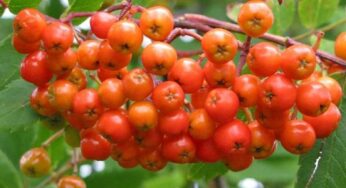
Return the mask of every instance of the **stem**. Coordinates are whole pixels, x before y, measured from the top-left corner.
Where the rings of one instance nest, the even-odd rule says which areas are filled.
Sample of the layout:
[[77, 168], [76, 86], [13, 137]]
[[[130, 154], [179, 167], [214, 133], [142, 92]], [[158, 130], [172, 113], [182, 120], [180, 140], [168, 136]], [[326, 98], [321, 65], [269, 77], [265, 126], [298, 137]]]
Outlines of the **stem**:
[[313, 46], [313, 50], [316, 52], [319, 48], [321, 41], [322, 40], [324, 36], [324, 32], [320, 31], [315, 34], [317, 38], [317, 39], [314, 45]]
[[[221, 28], [234, 32], [244, 34], [244, 33], [240, 28], [238, 25], [218, 20], [205, 16], [197, 14], [185, 14], [182, 18], [178, 19], [176, 19], [175, 24], [177, 26], [184, 28], [196, 29], [200, 31], [206, 32], [210, 30], [212, 28]], [[290, 38], [266, 33], [262, 36], [258, 38], [269, 41], [284, 46], [288, 46], [296, 44], [303, 44]], [[317, 50], [316, 54], [322, 59], [328, 60], [336, 64], [346, 67], [346, 61], [333, 55], [323, 51]], [[207, 25], [208, 26], [203, 26], [203, 24]]]
[[60, 21], [64, 23], [68, 23], [71, 22], [72, 19], [82, 17], [89, 17], [93, 15], [94, 14], [96, 13], [94, 12], [76, 12], [68, 14], [66, 17], [60, 19]]
[[290, 118], [292, 120], [297, 119], [298, 111], [296, 106], [294, 106], [293, 109], [293, 111]]
[[184, 101], [184, 105], [188, 111], [188, 112], [192, 112], [193, 111], [193, 107], [191, 103], [185, 99]]
[[226, 182], [225, 181], [222, 176], [218, 176], [214, 178], [212, 183], [210, 184], [209, 188], [228, 188], [228, 186]]
[[111, 6], [105, 9], [104, 11], [110, 13], [111, 12], [125, 8], [127, 4], [128, 3], [124, 2], [123, 3]]
[[250, 112], [249, 108], [242, 108], [242, 110], [243, 110], [248, 121], [250, 123], [254, 121], [251, 111]]
[[[74, 164], [72, 160], [70, 161], [68, 161], [65, 165], [60, 168], [53, 174], [38, 185], [36, 188], [44, 188], [49, 184], [57, 180], [62, 176], [74, 166], [73, 164]], [[77, 164], [83, 161], [84, 159], [81, 157], [79, 157], [76, 161]]]
[[[325, 32], [335, 28], [336, 27], [337, 27], [346, 23], [346, 18], [344, 19], [338, 20], [338, 21], [326, 26], [316, 30], [321, 31]], [[293, 38], [293, 39], [298, 40], [300, 40], [309, 36], [315, 32], [315, 30], [311, 30], [307, 32], [294, 37]]]
[[189, 57], [201, 54], [204, 52], [201, 50], [190, 50], [188, 51], [177, 51], [178, 57]]
[[93, 80], [99, 85], [103, 84], [102, 83], [95, 74], [91, 73], [90, 72], [89, 77]]
[[119, 15], [119, 18], [118, 19], [120, 20], [128, 13], [132, 6], [132, 1], [130, 0], [126, 0], [126, 5], [121, 11]]
[[251, 37], [249, 36], [247, 36], [246, 40], [242, 46], [242, 50], [241, 51], [239, 64], [238, 64], [236, 72], [238, 76], [240, 75], [243, 68], [246, 62], [246, 58], [250, 48], [251, 42]]
[[2, 0], [0, 0], [0, 5], [5, 9], [8, 7], [6, 3]]
[[78, 166], [79, 154], [77, 149], [75, 149], [77, 148], [73, 149], [72, 159], [73, 161], [73, 173], [74, 175], [78, 175]]
[[42, 143], [41, 147], [46, 148], [54, 141], [63, 135], [64, 131], [64, 129], [62, 129], [58, 131], [47, 139], [47, 140]]
[[203, 40], [202, 39], [202, 36], [201, 36], [197, 33], [187, 29], [179, 28], [180, 27], [173, 29], [165, 41], [165, 42], [170, 43], [179, 36], [183, 36], [187, 35], [192, 37], [199, 41]]

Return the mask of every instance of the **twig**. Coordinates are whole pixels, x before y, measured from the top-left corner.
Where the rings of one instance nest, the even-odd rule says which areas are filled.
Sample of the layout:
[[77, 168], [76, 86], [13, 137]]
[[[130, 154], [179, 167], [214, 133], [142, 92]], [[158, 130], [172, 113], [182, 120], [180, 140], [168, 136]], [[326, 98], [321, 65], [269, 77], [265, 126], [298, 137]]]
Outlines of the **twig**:
[[251, 42], [251, 37], [249, 36], [247, 36], [246, 40], [242, 46], [242, 50], [241, 51], [239, 63], [238, 63], [236, 72], [238, 76], [240, 75], [243, 68], [246, 62], [246, 58], [250, 48]]
[[93, 80], [99, 85], [103, 84], [102, 83], [95, 74], [91, 73], [89, 73], [89, 77]]
[[[196, 29], [200, 31], [206, 32], [210, 30], [209, 28], [221, 28], [234, 32], [244, 34], [244, 33], [240, 28], [238, 25], [218, 20], [205, 16], [197, 14], [185, 14], [182, 18], [176, 19], [175, 23], [178, 27]], [[262, 36], [260, 38], [264, 40], [270, 41], [277, 44], [284, 46], [288, 46], [296, 44], [303, 44], [290, 38], [266, 33]], [[322, 59], [328, 60], [332, 62], [340, 65], [346, 67], [346, 61], [333, 55], [323, 51], [317, 50], [316, 54]], [[203, 26], [203, 24], [205, 24], [208, 26]], [[195, 24], [190, 24], [193, 23]]]
[[189, 57], [201, 54], [204, 52], [201, 50], [190, 50], [188, 51], [177, 51], [178, 57]]
[[68, 23], [71, 22], [72, 19], [82, 17], [89, 17], [93, 15], [94, 14], [96, 13], [94, 12], [76, 12], [68, 14], [66, 17], [60, 19], [60, 21], [64, 23]]
[[201, 36], [197, 33], [193, 31], [187, 29], [179, 28], [180, 27], [173, 29], [165, 41], [165, 42], [170, 43], [176, 38], [179, 36], [183, 36], [187, 35], [192, 37], [199, 41], [202, 40], [202, 36]]
[[[50, 176], [39, 184], [36, 188], [44, 188], [49, 184], [57, 180], [62, 176], [74, 166], [73, 164], [74, 164], [72, 160], [70, 161], [68, 161], [65, 165], [60, 168]], [[83, 161], [84, 159], [81, 157], [79, 157], [76, 161], [77, 164]]]
[[126, 5], [121, 11], [119, 15], [119, 18], [118, 19], [120, 20], [128, 13], [132, 6], [132, 1], [130, 0], [126, 0]]
[[63, 135], [64, 131], [64, 129], [62, 129], [58, 131], [47, 139], [47, 140], [42, 143], [41, 147], [46, 148], [54, 141]]
[[315, 33], [315, 34], [317, 38], [315, 43], [314, 43], [313, 47], [312, 47], [315, 52], [318, 50], [322, 39], [323, 39], [324, 35], [324, 32], [320, 31], [318, 32]]
[[0, 5], [4, 8], [2, 9], [6, 9], [8, 7], [6, 3], [2, 0], [0, 0]]
[[249, 108], [242, 108], [242, 109], [245, 114], [246, 118], [248, 121], [250, 123], [254, 121], [251, 111], [250, 112]]

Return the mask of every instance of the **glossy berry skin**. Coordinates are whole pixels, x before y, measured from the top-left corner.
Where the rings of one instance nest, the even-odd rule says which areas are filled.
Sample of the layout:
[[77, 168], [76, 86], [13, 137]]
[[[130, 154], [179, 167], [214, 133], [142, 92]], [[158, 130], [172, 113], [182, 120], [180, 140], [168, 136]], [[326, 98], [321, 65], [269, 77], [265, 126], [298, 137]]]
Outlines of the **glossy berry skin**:
[[162, 42], [154, 42], [145, 47], [144, 49], [141, 57], [143, 65], [147, 71], [153, 74], [158, 75], [166, 75], [173, 66], [174, 64], [177, 60], [177, 53], [175, 49], [169, 44]]
[[46, 63], [47, 59], [47, 54], [43, 51], [37, 51], [32, 53], [25, 57], [25, 59], [21, 62], [20, 69], [20, 74], [23, 79], [38, 86], [40, 86], [44, 85], [48, 82], [50, 81], [53, 76], [53, 75], [49, 70]]
[[23, 154], [20, 160], [19, 165], [20, 165], [20, 169], [26, 176], [33, 177], [41, 177], [48, 174], [50, 172], [51, 166], [51, 161], [49, 156], [47, 152], [44, 148], [33, 148]]
[[328, 89], [318, 82], [309, 82], [311, 83], [306, 83], [299, 86], [297, 91], [297, 95], [296, 104], [299, 111], [305, 115], [312, 116], [316, 116], [320, 115], [326, 111], [331, 103], [331, 96], [328, 90]]
[[235, 119], [234, 120], [220, 126], [216, 129], [213, 138], [215, 145], [221, 153], [228, 155], [237, 154], [243, 154], [247, 153], [250, 148], [251, 144], [251, 134], [250, 130], [247, 125], [245, 125], [242, 121]]
[[205, 140], [211, 138], [214, 132], [215, 127], [215, 123], [214, 122], [209, 116], [207, 112], [203, 109], [197, 109], [190, 114], [189, 119], [189, 133], [192, 138], [196, 140]]
[[60, 22], [55, 21], [50, 23], [49, 23], [44, 30], [43, 34], [42, 35], [42, 39], [44, 46], [45, 49], [48, 54], [56, 55], [57, 54], [61, 54], [63, 53], [70, 48], [73, 42], [74, 36], [73, 29], [72, 31], [71, 27], [65, 24]]
[[164, 134], [172, 136], [176, 135], [180, 135], [187, 132], [189, 124], [189, 118], [188, 113], [181, 109], [178, 110], [170, 113], [160, 113], [159, 116], [159, 120], [158, 127], [161, 133]]
[[284, 126], [285, 122], [289, 120], [290, 116], [290, 112], [289, 110], [283, 111], [272, 110], [267, 108], [261, 107], [257, 107], [255, 113], [256, 120], [264, 127], [268, 129], [271, 129], [276, 130], [280, 129]]
[[92, 16], [91, 15], [90, 23], [91, 31], [99, 38], [103, 39], [107, 38], [108, 32], [110, 28], [117, 20], [116, 16], [106, 12], [97, 12], [97, 13]]
[[185, 97], [184, 92], [180, 85], [175, 82], [171, 81], [166, 81], [161, 83], [155, 88], [154, 89], [152, 93], [152, 99], [154, 104], [160, 112], [164, 112], [164, 113], [168, 112], [172, 112], [177, 110], [183, 106]]
[[78, 60], [78, 64], [82, 67], [81, 68], [89, 70], [94, 70], [98, 69], [100, 63], [99, 60], [99, 54], [100, 44], [98, 41], [94, 40], [87, 40], [80, 44], [77, 51]]
[[251, 140], [250, 151], [253, 156], [257, 159], [263, 159], [268, 157], [273, 153], [275, 146], [275, 136], [274, 132], [268, 129], [267, 129], [258, 123], [258, 121], [253, 121], [255, 122], [252, 122], [248, 125], [251, 133]]
[[263, 77], [273, 75], [280, 67], [280, 62], [281, 58], [279, 48], [273, 44], [268, 42], [260, 42], [253, 46], [250, 50], [246, 58], [246, 62], [251, 72], [257, 76], [259, 76]]
[[119, 111], [106, 111], [108, 112], [104, 112], [95, 126], [98, 131], [106, 138], [116, 143], [126, 142], [127, 140], [131, 138], [132, 134], [132, 129], [127, 117], [123, 112]]
[[125, 76], [126, 75], [128, 74], [128, 71], [126, 67], [123, 68], [118, 70], [113, 70], [107, 69], [100, 67], [97, 71], [97, 75], [101, 82], [102, 81], [103, 81], [109, 78], [116, 78], [120, 80], [122, 80]]
[[164, 158], [170, 161], [177, 163], [188, 163], [194, 161], [196, 153], [196, 147], [192, 140], [189, 136], [185, 135], [181, 135], [176, 137], [168, 138], [163, 142], [162, 147], [162, 154]]
[[85, 89], [87, 85], [87, 79], [85, 74], [81, 68], [77, 66], [75, 66], [69, 73], [62, 75], [57, 78], [62, 79], [64, 79], [70, 82], [75, 85], [76, 85], [79, 90]]
[[207, 98], [208, 94], [211, 89], [207, 82], [205, 81], [204, 81], [200, 88], [195, 92], [191, 94], [191, 102], [192, 106], [196, 109], [200, 108], [204, 108], [205, 102]]
[[30, 98], [30, 104], [33, 109], [38, 113], [43, 116], [51, 116], [55, 114], [56, 112], [56, 110], [52, 106], [49, 101], [48, 86], [49, 85], [45, 85], [35, 88], [33, 91]]
[[26, 8], [26, 9], [21, 10], [14, 19], [13, 24], [13, 29], [14, 31], [22, 40], [30, 43], [39, 41], [46, 26], [45, 18], [44, 17], [38, 10], [30, 8]]
[[259, 1], [251, 1], [244, 3], [238, 14], [238, 23], [241, 29], [249, 36], [253, 37], [257, 37], [261, 36], [270, 29], [273, 23], [274, 19], [273, 13], [272, 13], [271, 9], [267, 6], [265, 2]]
[[57, 75], [60, 75], [67, 74], [72, 71], [72, 69], [76, 66], [77, 62], [77, 56], [75, 52], [70, 48], [67, 51], [61, 54], [55, 55], [48, 55], [47, 58], [47, 63], [49, 70], [53, 73]]
[[224, 161], [225, 165], [231, 170], [235, 172], [241, 171], [247, 169], [251, 165], [253, 160], [253, 156], [249, 153], [244, 153], [246, 154], [235, 154], [227, 156], [225, 160]]
[[340, 85], [336, 80], [331, 77], [325, 76], [323, 76], [316, 80], [326, 87], [331, 95], [332, 102], [337, 105], [338, 104], [339, 104], [342, 97], [343, 93], [342, 89]]
[[239, 103], [241, 107], [249, 107], [254, 106], [257, 104], [260, 84], [260, 81], [258, 77], [254, 75], [248, 74], [244, 75], [242, 75], [236, 78], [233, 86], [232, 89], [237, 95], [239, 100]]
[[74, 96], [73, 103], [73, 111], [77, 117], [78, 116], [83, 122], [87, 122], [91, 124], [97, 123], [96, 122], [101, 115], [103, 111], [103, 107], [100, 100], [99, 96], [96, 90], [92, 88], [88, 88], [80, 91]]
[[166, 166], [167, 162], [166, 159], [163, 158], [159, 151], [155, 150], [153, 151], [148, 151], [140, 155], [138, 158], [140, 165], [145, 169], [151, 171], [158, 171], [162, 169]]
[[236, 68], [233, 62], [231, 61], [228, 62], [223, 64], [215, 64], [209, 61], [205, 64], [205, 65], [203, 69], [204, 70], [205, 78], [210, 87], [223, 87], [227, 88], [233, 85], [236, 77]]
[[303, 45], [297, 44], [299, 45], [294, 45], [289, 47], [284, 51], [283, 52], [281, 56], [281, 68], [285, 75], [290, 78], [297, 80], [299, 80], [307, 78], [312, 74], [315, 69], [316, 65], [316, 57], [315, 53], [311, 47], [304, 45]]
[[155, 128], [145, 132], [139, 130], [135, 131], [133, 137], [137, 146], [145, 150], [145, 149], [150, 150], [158, 148], [161, 144], [162, 142], [163, 136], [159, 131], [159, 130]]
[[110, 156], [111, 152], [111, 143], [105, 138], [94, 128], [90, 128], [81, 131], [81, 142], [80, 146], [81, 148], [81, 152], [84, 158], [91, 160], [105, 160]]
[[345, 60], [346, 60], [346, 52], [345, 54], [346, 48], [346, 32], [343, 32], [339, 34], [335, 41], [334, 48], [335, 54], [336, 56], [341, 58]]
[[306, 116], [306, 115], [303, 116], [303, 120], [310, 124], [313, 128], [315, 131], [317, 139], [318, 138], [324, 138], [329, 136], [338, 126], [338, 124], [341, 120], [341, 113], [337, 106], [336, 105], [332, 103], [329, 107], [327, 111], [320, 115], [315, 117]]
[[185, 93], [192, 93], [197, 91], [201, 86], [203, 82], [204, 76], [204, 74], [202, 69], [198, 63], [194, 60], [189, 58], [182, 58], [177, 61], [174, 65], [170, 71], [168, 75], [168, 80], [177, 82], [182, 88]]
[[218, 161], [221, 159], [221, 155], [217, 149], [213, 141], [213, 139], [208, 139], [198, 142], [196, 145], [196, 155], [198, 160], [204, 162], [209, 163], [213, 163]]
[[150, 75], [141, 69], [137, 68], [132, 70], [123, 78], [123, 84], [126, 97], [131, 100], [138, 101], [144, 100], [152, 92], [154, 85], [153, 86], [153, 81]]
[[132, 56], [132, 54], [131, 53], [127, 54], [124, 54], [114, 51], [107, 40], [104, 40], [100, 45], [98, 55], [98, 60], [100, 64], [101, 67], [106, 69], [113, 70], [117, 70], [121, 69], [125, 67], [130, 63]]
[[136, 167], [138, 164], [138, 160], [136, 159], [132, 159], [130, 160], [121, 160], [117, 161], [119, 166], [120, 166], [125, 169], [130, 169]]
[[150, 102], [146, 101], [139, 101], [134, 103], [130, 106], [130, 107], [128, 111], [129, 120], [132, 126], [134, 126], [137, 130], [142, 131], [147, 131], [152, 129], [156, 127], [158, 123], [158, 115], [156, 107]]
[[113, 160], [120, 161], [126, 161], [134, 159], [136, 159], [136, 158], [139, 153], [139, 148], [138, 148], [132, 138], [129, 141], [112, 145], [112, 152], [111, 156]]
[[202, 48], [208, 60], [216, 64], [221, 64], [226, 63], [232, 60], [235, 56], [238, 49], [238, 46], [237, 41], [233, 34], [226, 30], [222, 29], [213, 29], [204, 34], [204, 35], [201, 41]]
[[125, 102], [126, 98], [122, 81], [116, 78], [110, 78], [102, 82], [98, 89], [98, 93], [103, 106], [107, 108], [113, 109], [117, 109], [121, 107]]
[[173, 29], [174, 25], [174, 18], [171, 12], [167, 8], [160, 6], [155, 6], [144, 10], [141, 15], [140, 20], [140, 28], [141, 30], [146, 36], [155, 41], [164, 41]]
[[129, 54], [130, 53], [136, 52], [140, 47], [143, 39], [143, 35], [141, 30], [140, 29], [136, 24], [136, 23], [126, 20], [120, 20], [122, 21], [115, 22], [111, 27], [108, 33], [108, 39], [109, 43], [114, 50], [119, 53]]
[[237, 112], [239, 105], [239, 101], [236, 94], [232, 91], [224, 88], [218, 88], [210, 91], [205, 102], [205, 109], [208, 114], [214, 121], [222, 123], [226, 123], [234, 118]]
[[14, 48], [15, 48], [17, 52], [24, 54], [28, 54], [36, 51], [39, 50], [40, 46], [40, 41], [32, 42], [29, 43], [22, 39], [16, 34], [14, 34], [12, 38], [12, 44]]
[[80, 177], [73, 175], [69, 176], [65, 176], [59, 179], [58, 183], [57, 184], [57, 188], [85, 188], [87, 187], [85, 183]]
[[53, 107], [57, 110], [61, 112], [64, 112], [72, 109], [73, 100], [75, 95], [77, 94], [78, 90], [77, 86], [76, 86], [68, 81], [64, 80], [58, 80], [54, 82], [48, 87], [49, 99], [49, 101]]
[[296, 88], [293, 82], [283, 74], [274, 74], [263, 81], [260, 87], [259, 96], [258, 100], [259, 105], [272, 110], [283, 111], [287, 110], [293, 106], [294, 105], [297, 93]]
[[306, 122], [301, 120], [291, 120], [287, 122], [286, 123], [281, 133], [281, 135], [280, 140], [283, 147], [288, 151], [294, 154], [301, 154], [306, 153], [311, 150], [315, 143], [316, 137], [316, 135], [312, 126]]

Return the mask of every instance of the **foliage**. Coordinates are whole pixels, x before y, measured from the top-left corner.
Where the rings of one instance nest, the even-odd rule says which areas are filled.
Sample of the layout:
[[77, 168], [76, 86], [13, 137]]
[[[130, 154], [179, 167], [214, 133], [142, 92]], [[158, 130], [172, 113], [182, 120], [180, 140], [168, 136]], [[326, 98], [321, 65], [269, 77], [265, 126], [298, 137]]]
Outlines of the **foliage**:
[[[106, 168], [101, 172], [95, 172], [85, 179], [89, 187], [148, 187], [152, 188], [161, 187], [179, 187], [188, 186], [192, 182], [205, 186], [207, 181], [218, 175], [225, 174], [226, 181], [235, 186], [238, 181], [247, 177], [252, 177], [264, 183], [265, 187], [292, 186], [295, 180], [297, 188], [305, 187], [314, 170], [316, 160], [320, 157], [317, 168], [309, 187], [343, 187], [346, 182], [346, 164], [345, 160], [346, 140], [346, 117], [343, 117], [338, 129], [332, 136], [317, 143], [311, 152], [299, 158], [299, 167], [297, 157], [289, 154], [278, 145], [278, 151], [269, 159], [256, 161], [248, 170], [238, 173], [230, 172], [221, 164], [208, 164], [178, 165], [170, 166], [161, 172], [153, 173], [137, 168], [129, 170], [123, 170], [110, 160], [106, 161]], [[3, 170], [0, 174], [0, 187], [9, 188], [23, 187], [24, 182], [34, 186], [40, 182], [23, 178], [19, 171], [18, 162], [21, 155], [30, 148], [37, 145], [54, 133], [40, 126], [39, 116], [30, 109], [28, 99], [34, 86], [19, 79], [19, 65], [23, 55], [16, 53], [11, 44], [11, 20], [0, 18], [0, 25], [0, 121], [0, 166]], [[338, 20], [345, 19], [345, 0], [302, 0], [298, 1], [286, 0], [280, 7], [276, 0], [269, 1], [275, 15], [275, 23], [270, 32], [276, 34], [294, 36], [329, 25]], [[69, 0], [69, 7], [65, 7], [56, 0], [52, 0], [48, 2], [37, 0], [5, 0], [11, 12], [15, 14], [24, 8], [29, 7], [39, 8], [44, 13], [56, 18], [66, 15], [71, 12], [88, 11], [95, 11], [101, 8], [104, 0]], [[148, 6], [158, 3], [173, 7], [177, 13], [192, 11], [220, 19], [227, 20], [226, 9], [227, 4], [243, 3], [244, 1], [234, 1], [220, 0], [216, 1], [198, 0], [177, 0], [171, 1], [137, 0], [133, 3]], [[49, 150], [55, 169], [70, 158], [69, 148], [62, 138], [53, 144]], [[322, 40], [320, 49], [333, 53], [333, 41], [339, 32], [346, 29], [345, 25], [336, 28], [326, 33], [326, 39]], [[177, 39], [173, 44], [176, 48], [184, 50], [200, 48], [199, 43], [193, 41], [188, 43]], [[344, 87], [344, 94], [346, 91], [346, 75], [335, 75]], [[346, 95], [340, 105], [343, 116], [346, 114]], [[313, 43], [315, 37], [311, 37], [302, 41]], [[76, 19], [73, 23], [78, 26], [84, 19]], [[133, 65], [138, 65], [141, 58], [134, 58]], [[0, 15], [5, 11], [1, 6]], [[294, 176], [298, 169], [297, 178]], [[232, 21], [237, 21], [231, 17]]]

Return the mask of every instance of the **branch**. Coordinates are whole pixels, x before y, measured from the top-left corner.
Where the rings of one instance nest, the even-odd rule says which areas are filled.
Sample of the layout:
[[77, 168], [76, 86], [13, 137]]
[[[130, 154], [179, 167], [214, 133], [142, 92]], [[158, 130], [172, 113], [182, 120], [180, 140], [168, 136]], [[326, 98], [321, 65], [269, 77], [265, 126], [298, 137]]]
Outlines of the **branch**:
[[187, 29], [183, 29], [178, 27], [178, 28], [173, 29], [165, 41], [165, 42], [170, 43], [176, 38], [179, 36], [190, 36], [194, 38], [199, 41], [203, 40], [202, 39], [202, 36], [201, 36], [197, 33], [193, 31]]
[[42, 143], [41, 147], [46, 148], [54, 141], [63, 135], [64, 131], [64, 128], [58, 131], [47, 139], [47, 140]]
[[237, 67], [236, 74], [239, 76], [240, 75], [244, 65], [245, 65], [246, 61], [246, 58], [250, 48], [251, 42], [251, 37], [247, 36], [246, 40], [242, 46], [241, 54], [240, 55], [240, 59], [239, 63]]
[[201, 54], [204, 52], [201, 50], [190, 50], [188, 51], [177, 51], [178, 57], [189, 57]]
[[[175, 23], [177, 27], [196, 29], [203, 32], [206, 32], [213, 28], [221, 28], [234, 32], [244, 34], [244, 33], [240, 28], [238, 25], [218, 20], [205, 16], [197, 14], [185, 14], [180, 18], [175, 20]], [[301, 43], [288, 37], [284, 37], [267, 33], [260, 37], [258, 37], [264, 40], [270, 41], [277, 44], [284, 46], [290, 46], [296, 44], [303, 44]], [[316, 54], [322, 59], [328, 60], [332, 62], [340, 65], [346, 67], [346, 61], [333, 55], [323, 51], [318, 50]], [[203, 24], [205, 25], [207, 26], [203, 26]]]

